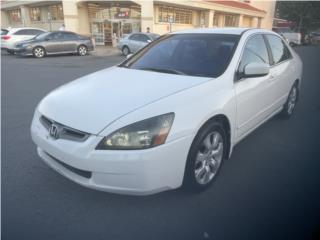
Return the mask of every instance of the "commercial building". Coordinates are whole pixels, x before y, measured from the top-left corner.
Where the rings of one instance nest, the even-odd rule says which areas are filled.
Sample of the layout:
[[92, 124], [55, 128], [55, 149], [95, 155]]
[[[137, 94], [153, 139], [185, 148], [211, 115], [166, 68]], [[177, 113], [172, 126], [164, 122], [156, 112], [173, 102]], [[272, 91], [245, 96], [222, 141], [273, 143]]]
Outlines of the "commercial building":
[[81, 34], [90, 35], [94, 38], [97, 45], [105, 45], [112, 44], [112, 37], [119, 37], [132, 32], [146, 31], [149, 27], [151, 32], [162, 34], [173, 31], [190, 28], [203, 27], [259, 27], [271, 29], [275, 6], [275, 1], [222, 1], [200, 0], [159, 0], [105, 1], [61, 0], [63, 1], [2, 1], [1, 8], [1, 27], [17, 27], [26, 26], [43, 28], [49, 30], [56, 30], [64, 23], [67, 30], [73, 31]]

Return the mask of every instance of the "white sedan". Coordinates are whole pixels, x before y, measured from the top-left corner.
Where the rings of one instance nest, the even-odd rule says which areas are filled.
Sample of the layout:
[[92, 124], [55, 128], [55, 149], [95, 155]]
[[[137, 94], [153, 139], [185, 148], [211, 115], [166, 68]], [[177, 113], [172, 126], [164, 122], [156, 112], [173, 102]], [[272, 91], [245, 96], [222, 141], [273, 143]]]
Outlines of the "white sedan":
[[45, 30], [37, 28], [10, 28], [5, 31], [3, 35], [1, 35], [1, 49], [5, 49], [8, 53], [13, 54], [14, 54], [14, 50], [15, 46], [18, 42], [29, 40], [42, 33], [46, 32]]
[[194, 29], [168, 34], [155, 41], [119, 65], [88, 75], [54, 90], [41, 101], [35, 112], [31, 128], [32, 138], [36, 145], [39, 156], [51, 167], [66, 177], [77, 183], [90, 188], [117, 193], [144, 195], [177, 188], [181, 186], [194, 191], [202, 191], [213, 183], [224, 161], [230, 157], [233, 147], [242, 139], [264, 122], [278, 113], [287, 118], [293, 114], [298, 98], [301, 83], [302, 63], [295, 51], [277, 34], [269, 30], [234, 28]]

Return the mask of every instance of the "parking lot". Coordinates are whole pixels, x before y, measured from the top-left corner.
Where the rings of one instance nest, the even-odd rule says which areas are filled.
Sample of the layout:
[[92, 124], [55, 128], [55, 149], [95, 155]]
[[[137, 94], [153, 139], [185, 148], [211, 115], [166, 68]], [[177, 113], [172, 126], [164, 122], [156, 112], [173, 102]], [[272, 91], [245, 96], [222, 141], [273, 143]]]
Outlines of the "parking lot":
[[48, 92], [61, 85], [82, 76], [113, 65], [122, 61], [124, 57], [118, 56], [101, 57], [95, 56], [56, 56], [39, 59], [18, 57], [5, 54], [1, 55], [2, 106], [2, 239], [124, 239], [213, 239], [217, 240], [250, 239], [312, 239], [320, 227], [320, 142], [319, 138], [320, 130], [320, 47], [304, 46], [296, 48], [304, 63], [304, 71], [300, 101], [292, 118], [288, 121], [275, 117], [259, 128], [236, 146], [230, 160], [226, 161], [215, 184], [207, 191], [200, 194], [187, 194], [180, 190], [169, 191], [146, 197], [125, 196], [91, 190], [80, 186], [64, 178], [44, 164], [37, 155], [35, 145], [32, 143], [29, 130], [34, 110], [39, 102]]

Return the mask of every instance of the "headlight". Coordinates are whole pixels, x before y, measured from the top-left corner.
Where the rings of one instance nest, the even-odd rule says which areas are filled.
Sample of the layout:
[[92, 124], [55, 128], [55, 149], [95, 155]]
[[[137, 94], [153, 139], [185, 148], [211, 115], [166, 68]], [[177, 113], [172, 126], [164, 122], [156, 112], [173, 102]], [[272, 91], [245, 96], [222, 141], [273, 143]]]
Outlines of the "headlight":
[[158, 116], [134, 123], [118, 130], [106, 137], [99, 143], [96, 149], [101, 150], [125, 150], [144, 149], [154, 147], [160, 145], [164, 143], [168, 135], [174, 119], [174, 113], [170, 113]]

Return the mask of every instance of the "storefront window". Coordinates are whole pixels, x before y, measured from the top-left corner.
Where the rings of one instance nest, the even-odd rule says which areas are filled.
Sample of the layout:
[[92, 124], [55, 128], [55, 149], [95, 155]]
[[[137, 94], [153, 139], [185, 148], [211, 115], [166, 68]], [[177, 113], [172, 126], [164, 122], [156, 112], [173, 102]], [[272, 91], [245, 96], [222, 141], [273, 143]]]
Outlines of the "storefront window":
[[8, 11], [9, 18], [11, 22], [21, 22], [21, 13], [20, 9], [14, 9], [16, 10], [12, 10]]
[[39, 7], [34, 7], [30, 8], [30, 17], [31, 21], [40, 21], [41, 19], [41, 12]]
[[51, 20], [63, 20], [64, 18], [63, 9], [62, 4], [58, 4], [56, 5], [52, 5], [47, 8], [49, 8], [49, 12], [51, 17]]
[[170, 17], [172, 19], [174, 23], [183, 24], [192, 24], [192, 10], [187, 9], [183, 8], [170, 7], [164, 6], [159, 6], [159, 12], [158, 21], [161, 22], [169, 22]]
[[238, 18], [236, 15], [225, 15], [225, 26], [228, 27], [233, 27], [237, 26], [237, 22]]

